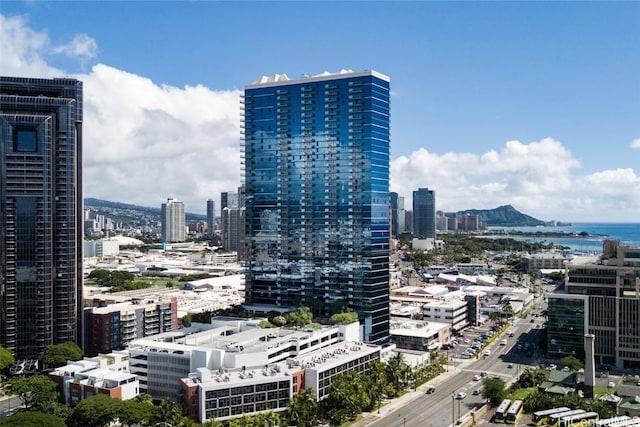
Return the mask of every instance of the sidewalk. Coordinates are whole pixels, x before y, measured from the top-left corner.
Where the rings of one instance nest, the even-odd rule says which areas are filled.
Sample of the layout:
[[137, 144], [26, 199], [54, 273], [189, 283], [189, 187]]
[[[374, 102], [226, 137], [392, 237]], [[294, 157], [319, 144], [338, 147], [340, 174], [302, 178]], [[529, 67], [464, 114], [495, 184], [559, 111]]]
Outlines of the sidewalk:
[[426, 390], [430, 387], [436, 387], [440, 384], [447, 381], [449, 378], [459, 374], [465, 367], [468, 361], [459, 362], [457, 366], [453, 366], [449, 365], [448, 371], [420, 386], [414, 391], [410, 391], [400, 397], [387, 402], [378, 410], [371, 412], [366, 412], [362, 413], [363, 418], [351, 424], [351, 427], [364, 427], [373, 423], [387, 416], [394, 411], [403, 407], [408, 403], [416, 399], [420, 396], [425, 394]]

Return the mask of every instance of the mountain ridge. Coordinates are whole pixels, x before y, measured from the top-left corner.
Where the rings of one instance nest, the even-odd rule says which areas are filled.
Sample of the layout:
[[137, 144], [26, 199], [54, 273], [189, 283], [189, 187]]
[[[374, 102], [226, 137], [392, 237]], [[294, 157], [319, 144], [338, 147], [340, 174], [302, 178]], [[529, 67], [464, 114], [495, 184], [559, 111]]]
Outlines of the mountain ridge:
[[545, 221], [540, 220], [520, 212], [511, 205], [504, 205], [493, 209], [484, 210], [472, 209], [456, 212], [457, 215], [479, 215], [481, 223], [487, 226], [507, 226], [511, 227], [520, 226], [536, 226], [545, 225]]

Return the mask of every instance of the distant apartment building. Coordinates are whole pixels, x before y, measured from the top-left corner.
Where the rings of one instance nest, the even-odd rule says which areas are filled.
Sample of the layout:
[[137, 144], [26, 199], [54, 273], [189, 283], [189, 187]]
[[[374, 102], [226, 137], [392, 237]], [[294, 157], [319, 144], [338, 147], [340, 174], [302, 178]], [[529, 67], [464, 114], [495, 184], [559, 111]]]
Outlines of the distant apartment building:
[[85, 341], [86, 351], [90, 353], [103, 353], [126, 348], [129, 343], [135, 339], [166, 332], [177, 330], [179, 326], [177, 311], [178, 311], [177, 297], [172, 297], [164, 300], [135, 298], [127, 302], [110, 302], [107, 296], [90, 300], [93, 307], [85, 308], [85, 320], [87, 327]]
[[78, 404], [81, 400], [95, 395], [102, 394], [115, 399], [124, 400], [131, 399], [139, 395], [139, 382], [136, 376], [128, 372], [128, 354], [124, 352], [115, 352], [77, 361], [69, 361], [67, 365], [58, 368], [49, 374], [49, 378], [56, 383], [65, 403], [72, 407]]
[[457, 229], [469, 232], [478, 231], [481, 227], [480, 215], [464, 214], [466, 215], [460, 215], [456, 217], [457, 225]]
[[439, 300], [427, 302], [422, 306], [423, 320], [428, 321], [432, 321], [450, 324], [453, 331], [460, 331], [469, 325], [467, 313], [467, 301], [459, 299], [452, 299], [450, 300]]
[[102, 239], [98, 240], [88, 240], [84, 241], [84, 258], [101, 258], [115, 255], [119, 254], [120, 244], [118, 240], [114, 239]]
[[239, 260], [244, 258], [244, 246], [245, 224], [245, 208], [231, 208], [227, 207], [222, 210], [221, 225], [222, 244], [224, 251], [237, 252]]
[[552, 252], [544, 252], [533, 254], [528, 256], [528, 272], [536, 272], [542, 270], [563, 270], [566, 264], [570, 262], [573, 258], [573, 256]]
[[186, 225], [185, 208], [183, 202], [177, 200], [172, 198], [168, 198], [166, 203], [161, 204], [161, 224], [162, 240], [167, 243], [176, 242], [184, 242], [186, 239]]
[[567, 272], [564, 293], [553, 294], [549, 295], [547, 334], [548, 351], [555, 356], [562, 356], [575, 353], [579, 357], [583, 355], [584, 348], [582, 344], [584, 333], [594, 334], [596, 363], [606, 364], [623, 369], [640, 369], [640, 248], [619, 246], [618, 241], [604, 241], [602, 256], [596, 260], [590, 261], [577, 258], [566, 264]]
[[221, 193], [221, 207], [220, 205], [221, 212], [222, 216], [222, 211], [226, 208], [239, 208], [239, 197], [237, 192], [226, 191]]
[[429, 238], [435, 240], [436, 236], [435, 191], [427, 188], [420, 188], [416, 191], [413, 191], [413, 234], [415, 238], [421, 239], [425, 239]]
[[0, 344], [11, 352], [16, 359], [37, 359], [46, 346], [70, 341], [80, 343], [82, 336], [82, 291], [83, 285], [82, 262], [83, 227], [83, 82], [69, 78], [50, 79], [0, 76]]
[[398, 193], [392, 192], [390, 194], [391, 225], [391, 231], [393, 239], [398, 239], [405, 231], [405, 216], [406, 214], [404, 204], [404, 197], [398, 195]]
[[215, 203], [213, 199], [208, 199], [206, 204], [207, 220], [206, 224], [207, 226], [206, 232], [209, 234], [213, 234], [216, 228], [216, 224], [215, 220], [216, 218]]
[[442, 211], [437, 211], [436, 214], [436, 230], [439, 231], [445, 232], [449, 231], [448, 224], [449, 226], [449, 220]]

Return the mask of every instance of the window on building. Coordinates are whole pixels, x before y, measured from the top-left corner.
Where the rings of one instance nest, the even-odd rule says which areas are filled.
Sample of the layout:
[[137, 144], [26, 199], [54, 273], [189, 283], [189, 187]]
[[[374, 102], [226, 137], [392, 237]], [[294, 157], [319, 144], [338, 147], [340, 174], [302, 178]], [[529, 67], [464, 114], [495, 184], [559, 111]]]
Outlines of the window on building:
[[19, 152], [37, 152], [37, 134], [36, 130], [28, 129], [17, 129], [15, 133], [14, 147], [14, 151]]

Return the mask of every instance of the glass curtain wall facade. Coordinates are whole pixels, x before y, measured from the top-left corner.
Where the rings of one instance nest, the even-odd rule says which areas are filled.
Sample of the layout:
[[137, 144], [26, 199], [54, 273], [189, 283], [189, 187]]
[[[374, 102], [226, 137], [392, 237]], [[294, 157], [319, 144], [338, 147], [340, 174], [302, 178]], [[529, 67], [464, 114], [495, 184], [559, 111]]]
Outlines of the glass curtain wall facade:
[[36, 359], [47, 345], [69, 341], [81, 344], [83, 209], [82, 200], [82, 128], [83, 112], [82, 83], [74, 79], [46, 79], [11, 77], [0, 77], [0, 339], [0, 343], [12, 352], [17, 359]]
[[389, 78], [374, 71], [330, 73], [291, 81], [285, 75], [262, 79], [245, 87], [244, 101], [244, 137], [247, 258], [246, 303], [256, 305], [271, 305], [285, 309], [308, 305], [316, 316], [328, 316], [335, 307], [343, 305], [358, 313], [366, 341], [380, 343], [389, 340]]
[[413, 231], [414, 237], [421, 239], [430, 238], [435, 240], [436, 236], [435, 191], [424, 188], [419, 188], [418, 190], [413, 192]]

